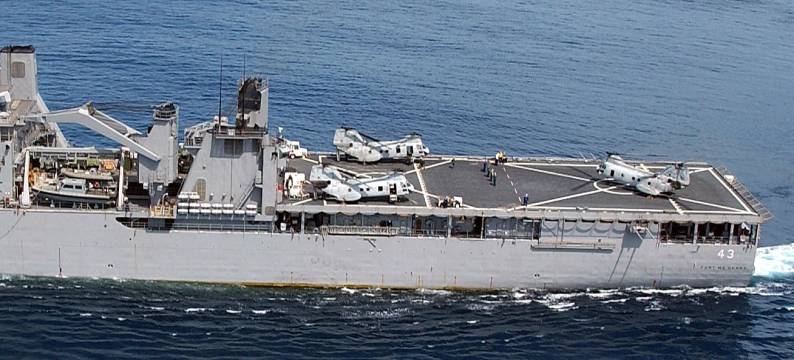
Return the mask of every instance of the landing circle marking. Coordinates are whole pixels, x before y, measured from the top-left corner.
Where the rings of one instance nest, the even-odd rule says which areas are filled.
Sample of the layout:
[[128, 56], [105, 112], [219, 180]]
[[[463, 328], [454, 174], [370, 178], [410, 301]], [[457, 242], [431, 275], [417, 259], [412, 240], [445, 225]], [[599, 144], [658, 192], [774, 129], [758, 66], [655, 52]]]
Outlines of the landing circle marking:
[[593, 182], [593, 185], [596, 189], [601, 191], [607, 193], [615, 195], [633, 195], [633, 192], [622, 191], [618, 191], [600, 187], [599, 184], [601, 182], [605, 182], [608, 180], [600, 180]]

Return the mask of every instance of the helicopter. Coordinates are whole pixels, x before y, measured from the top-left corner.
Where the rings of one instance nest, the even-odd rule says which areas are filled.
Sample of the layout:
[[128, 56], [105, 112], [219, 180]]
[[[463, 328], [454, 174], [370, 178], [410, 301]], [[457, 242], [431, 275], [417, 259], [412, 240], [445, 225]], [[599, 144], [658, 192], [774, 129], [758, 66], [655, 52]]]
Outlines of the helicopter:
[[633, 188], [642, 193], [651, 196], [658, 196], [664, 194], [671, 194], [677, 190], [683, 189], [690, 185], [690, 173], [686, 163], [680, 163], [672, 164], [657, 172], [652, 171], [628, 164], [618, 154], [612, 153], [607, 153], [607, 158], [598, 165], [597, 173], [612, 182]]
[[338, 128], [335, 133], [333, 143], [337, 149], [337, 153], [342, 152], [348, 157], [363, 162], [377, 162], [383, 160], [407, 160], [411, 161], [420, 159], [429, 154], [429, 148], [422, 143], [421, 135], [414, 133], [398, 140], [385, 141], [381, 141], [366, 135], [352, 128]]
[[361, 200], [369, 200], [386, 199], [390, 202], [396, 202], [407, 197], [410, 191], [415, 189], [401, 172], [393, 172], [376, 178], [358, 178], [345, 176], [336, 168], [320, 165], [314, 165], [311, 170], [310, 177], [310, 182], [326, 196], [341, 202], [355, 202]]

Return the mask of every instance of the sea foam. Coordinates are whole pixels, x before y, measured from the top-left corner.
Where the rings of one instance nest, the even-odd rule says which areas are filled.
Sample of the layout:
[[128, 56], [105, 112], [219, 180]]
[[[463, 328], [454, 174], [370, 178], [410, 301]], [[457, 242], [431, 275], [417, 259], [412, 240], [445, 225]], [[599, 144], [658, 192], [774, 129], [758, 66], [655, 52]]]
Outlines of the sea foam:
[[777, 277], [785, 277], [794, 276], [794, 244], [790, 244], [767, 247], [760, 247], [757, 252], [755, 260], [755, 276], [772, 278]]

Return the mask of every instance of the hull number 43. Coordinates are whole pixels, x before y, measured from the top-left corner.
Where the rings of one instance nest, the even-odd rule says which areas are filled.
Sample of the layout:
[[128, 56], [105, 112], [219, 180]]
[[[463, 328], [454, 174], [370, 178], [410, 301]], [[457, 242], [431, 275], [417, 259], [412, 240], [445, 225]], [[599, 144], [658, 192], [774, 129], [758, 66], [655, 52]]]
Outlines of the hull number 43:
[[722, 249], [718, 251], [717, 256], [722, 259], [733, 259], [734, 257], [734, 250], [732, 249]]

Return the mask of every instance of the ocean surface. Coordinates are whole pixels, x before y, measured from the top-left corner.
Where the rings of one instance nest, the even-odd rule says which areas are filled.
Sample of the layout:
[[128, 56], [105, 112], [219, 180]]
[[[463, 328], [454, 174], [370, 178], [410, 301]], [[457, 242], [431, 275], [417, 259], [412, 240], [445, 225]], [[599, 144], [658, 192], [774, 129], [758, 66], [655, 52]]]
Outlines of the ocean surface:
[[[562, 0], [520, 1], [229, 1], [117, 2], [82, 0], [57, 2], [0, 0], [0, 44], [33, 44], [38, 50], [40, 92], [51, 109], [70, 108], [92, 99], [101, 110], [144, 130], [153, 104], [172, 99], [180, 104], [182, 127], [206, 120], [218, 111], [218, 84], [222, 60], [222, 111], [233, 109], [235, 80], [245, 73], [269, 77], [271, 126], [283, 127], [287, 136], [314, 150], [331, 150], [332, 130], [344, 124], [381, 136], [419, 131], [435, 154], [491, 154], [503, 148], [508, 154], [598, 156], [612, 150], [628, 157], [706, 161], [729, 167], [777, 216], [764, 227], [753, 285], [742, 288], [647, 290], [642, 289], [552, 293], [517, 290], [493, 293], [455, 293], [428, 291], [274, 289], [81, 279], [38, 279], [7, 277], [0, 279], [0, 358], [148, 357], [351, 357], [678, 358], [794, 358], [794, 246], [794, 127], [794, 5], [789, 1]], [[65, 132], [74, 145], [108, 144], [82, 128], [66, 127]]]

